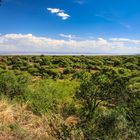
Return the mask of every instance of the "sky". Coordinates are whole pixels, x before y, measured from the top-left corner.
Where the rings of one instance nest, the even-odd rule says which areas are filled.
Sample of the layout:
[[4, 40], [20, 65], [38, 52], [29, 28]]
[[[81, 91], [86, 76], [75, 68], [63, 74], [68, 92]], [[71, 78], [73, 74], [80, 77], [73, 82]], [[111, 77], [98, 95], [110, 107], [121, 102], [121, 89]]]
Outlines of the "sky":
[[140, 0], [2, 0], [0, 8], [0, 53], [7, 52], [7, 53], [14, 52], [25, 52], [30, 53], [39, 52], [69, 52], [74, 53], [78, 52], [83, 53], [90, 53], [97, 54], [95, 53], [106, 54], [140, 54]]

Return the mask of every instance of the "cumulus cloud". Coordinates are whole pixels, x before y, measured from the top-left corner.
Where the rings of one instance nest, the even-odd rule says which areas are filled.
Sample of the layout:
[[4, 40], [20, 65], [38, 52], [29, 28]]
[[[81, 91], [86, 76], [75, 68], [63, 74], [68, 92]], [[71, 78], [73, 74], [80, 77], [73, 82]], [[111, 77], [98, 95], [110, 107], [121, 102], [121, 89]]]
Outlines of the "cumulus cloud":
[[[136, 54], [140, 53], [140, 40], [123, 39], [119, 38], [105, 39], [101, 38], [89, 40], [63, 40], [55, 39], [47, 37], [38, 37], [31, 34], [8, 34], [4, 35], [1, 35], [0, 38], [0, 50], [1, 54], [3, 52], [9, 53], [13, 52], [26, 53], [34, 53], [38, 52], [42, 53], [49, 52], [61, 53], [59, 52], [73, 53], [80, 52], [81, 54], [84, 53], [91, 53], [96, 54], [94, 53], [107, 54], [133, 54], [137, 53]], [[65, 36], [64, 34], [62, 35], [62, 34], [60, 35]]]
[[62, 18], [62, 20], [65, 20], [69, 18], [71, 16], [69, 14], [65, 13], [65, 11], [58, 8], [48, 8], [46, 9], [52, 13], [52, 14], [56, 14], [58, 16]]

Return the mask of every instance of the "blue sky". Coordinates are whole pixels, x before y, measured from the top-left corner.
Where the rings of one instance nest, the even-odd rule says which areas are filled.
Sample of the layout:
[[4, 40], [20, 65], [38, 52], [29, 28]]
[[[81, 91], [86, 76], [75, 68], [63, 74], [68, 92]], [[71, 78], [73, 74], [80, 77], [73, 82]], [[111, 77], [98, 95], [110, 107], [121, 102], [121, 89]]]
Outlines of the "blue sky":
[[[51, 39], [52, 44], [57, 41], [58, 48], [51, 48], [51, 46], [45, 49], [39, 49], [42, 51], [78, 51], [89, 51], [92, 49], [93, 53], [95, 52], [107, 53], [107, 51], [110, 53], [121, 53], [121, 50], [116, 52], [114, 48], [114, 50], [100, 50], [100, 45], [101, 39], [104, 43], [104, 46], [116, 47], [131, 47], [130, 52], [132, 52], [134, 46], [134, 54], [140, 50], [140, 44], [138, 43], [140, 38], [140, 0], [19, 0], [3, 0], [2, 5], [0, 8], [0, 29], [1, 39], [0, 44], [1, 48], [0, 51], [14, 50], [14, 49], [8, 48], [4, 50], [5, 46], [10, 45], [2, 40], [8, 37], [17, 36], [12, 40], [8, 38], [11, 44], [13, 42], [19, 41], [19, 45], [22, 42], [21, 39], [27, 40], [31, 39], [32, 41], [30, 34], [36, 40], [42, 38]], [[28, 52], [32, 48], [34, 44], [30, 44], [31, 42], [24, 44]], [[24, 50], [19, 50], [15, 44], [12, 44], [15, 48], [15, 51], [23, 51]], [[86, 47], [90, 45], [88, 49], [80, 44], [84, 42]], [[71, 44], [75, 46], [74, 50], [70, 48]], [[67, 41], [62, 44], [60, 42], [62, 41]], [[48, 46], [48, 42], [42, 42], [47, 44]], [[39, 48], [45, 47], [45, 45]], [[65, 44], [66, 48], [63, 48]]]

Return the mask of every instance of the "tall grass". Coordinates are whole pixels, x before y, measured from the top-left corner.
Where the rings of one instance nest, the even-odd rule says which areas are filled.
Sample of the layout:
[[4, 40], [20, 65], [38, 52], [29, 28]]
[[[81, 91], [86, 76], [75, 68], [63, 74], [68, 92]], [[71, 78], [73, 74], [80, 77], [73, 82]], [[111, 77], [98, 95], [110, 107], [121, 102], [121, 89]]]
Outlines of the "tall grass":
[[60, 113], [62, 109], [69, 105], [69, 106], [73, 103], [73, 99], [75, 92], [76, 89], [79, 85], [79, 83], [74, 80], [72, 81], [67, 80], [63, 81], [57, 80], [59, 81], [53, 81], [55, 80], [47, 79], [49, 80], [44, 80], [38, 81], [32, 85], [32, 91], [29, 95], [27, 92], [26, 96], [26, 100], [28, 103], [30, 108], [36, 113], [42, 114], [51, 112]]

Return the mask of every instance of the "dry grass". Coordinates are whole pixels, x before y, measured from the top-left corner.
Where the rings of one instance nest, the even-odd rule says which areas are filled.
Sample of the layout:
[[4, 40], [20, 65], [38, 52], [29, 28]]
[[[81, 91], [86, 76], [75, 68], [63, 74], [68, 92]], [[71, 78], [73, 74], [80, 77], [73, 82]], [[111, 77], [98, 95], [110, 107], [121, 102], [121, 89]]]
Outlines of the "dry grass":
[[0, 120], [1, 124], [9, 124], [14, 122], [14, 114], [12, 113], [14, 113], [12, 109], [12, 106], [8, 104], [6, 100], [2, 100], [1, 102], [0, 100]]
[[7, 102], [9, 101], [4, 100], [0, 100], [0, 140], [44, 140], [55, 140], [60, 139], [61, 136], [63, 136], [63, 133], [61, 129], [63, 127], [62, 126], [67, 128], [65, 129], [69, 129], [68, 125], [74, 125], [77, 123], [78, 119], [73, 116], [68, 118], [64, 121], [60, 116], [52, 116], [49, 114], [48, 116], [50, 117], [44, 116], [38, 116], [34, 114], [33, 113], [33, 112], [28, 110], [26, 105], [20, 105], [14, 104], [12, 105]]
[[70, 125], [75, 125], [79, 122], [79, 118], [78, 118], [74, 116], [71, 116], [66, 119], [66, 123]]

